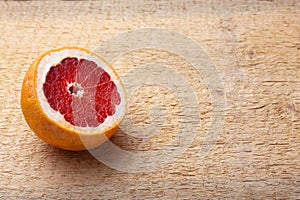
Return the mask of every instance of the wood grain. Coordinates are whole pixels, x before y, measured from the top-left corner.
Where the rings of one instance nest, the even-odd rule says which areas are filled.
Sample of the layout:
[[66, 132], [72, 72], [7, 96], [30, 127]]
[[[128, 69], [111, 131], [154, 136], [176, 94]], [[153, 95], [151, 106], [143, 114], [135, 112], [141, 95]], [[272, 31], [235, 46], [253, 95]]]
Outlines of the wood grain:
[[[268, 1], [162, 1], [104, 1], [0, 1], [0, 68], [1, 72], [0, 83], [1, 112], [0, 125], [1, 134], [0, 171], [0, 199], [187, 199], [300, 199], [300, 22], [300, 5], [298, 0], [278, 1], [274, 0]], [[190, 38], [205, 50], [216, 67], [224, 83], [226, 99], [225, 122], [216, 144], [205, 158], [198, 157], [206, 133], [211, 123], [211, 104], [210, 93], [202, 79], [186, 61], [167, 52], [146, 50], [128, 53], [117, 59], [113, 65], [121, 75], [134, 66], [152, 61], [158, 61], [165, 65], [170, 65], [186, 76], [197, 94], [199, 100], [201, 123], [193, 143], [176, 162], [155, 171], [146, 173], [128, 173], [112, 169], [101, 163], [87, 152], [68, 152], [52, 148], [41, 141], [31, 132], [22, 115], [19, 102], [21, 83], [27, 69], [34, 59], [47, 50], [63, 46], [78, 46], [93, 49], [117, 34], [141, 28], [159, 28], [174, 31]], [[149, 119], [147, 105], [160, 101], [172, 113], [166, 118], [171, 125], [164, 129], [163, 136], [153, 137], [150, 142], [132, 137], [120, 131], [112, 138], [113, 142], [127, 151], [157, 151], [172, 139], [172, 134], [178, 125], [175, 96], [169, 91], [150, 87], [137, 92], [132, 98], [131, 111], [136, 118], [135, 123], [146, 123]], [[140, 100], [144, 100], [145, 108], [137, 106]], [[167, 104], [174, 101], [175, 107], [170, 110]]]

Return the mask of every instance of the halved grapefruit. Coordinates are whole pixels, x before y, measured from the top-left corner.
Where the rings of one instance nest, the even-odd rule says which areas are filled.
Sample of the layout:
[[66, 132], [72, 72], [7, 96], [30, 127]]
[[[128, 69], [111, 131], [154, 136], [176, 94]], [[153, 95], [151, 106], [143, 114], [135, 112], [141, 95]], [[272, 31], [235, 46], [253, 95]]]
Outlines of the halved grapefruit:
[[30, 67], [25, 76], [22, 87], [21, 98], [21, 105], [24, 116], [28, 124], [35, 134], [50, 145], [67, 150], [82, 150], [94, 148], [100, 145], [111, 137], [124, 117], [126, 104], [124, 88], [119, 77], [108, 63], [102, 58], [86, 49], [75, 47], [66, 47], [49, 51], [40, 56]]

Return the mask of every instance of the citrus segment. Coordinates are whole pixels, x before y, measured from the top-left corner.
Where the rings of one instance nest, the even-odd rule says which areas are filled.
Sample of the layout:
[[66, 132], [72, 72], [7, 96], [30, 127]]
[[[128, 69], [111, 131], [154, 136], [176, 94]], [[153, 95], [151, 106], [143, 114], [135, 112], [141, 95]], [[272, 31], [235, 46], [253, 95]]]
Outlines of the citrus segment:
[[[115, 114], [115, 106], [120, 104], [120, 96], [114, 82], [110, 80], [110, 75], [106, 72], [94, 62], [84, 59], [79, 59], [72, 57], [68, 57], [63, 59], [60, 63], [55, 66], [52, 66], [46, 76], [46, 81], [43, 85], [43, 91], [50, 105], [54, 110], [58, 111], [63, 115], [65, 120], [73, 125], [83, 127], [89, 126], [90, 127], [94, 127], [98, 126], [105, 121], [106, 117]], [[74, 119], [74, 114], [77, 115], [78, 120]]]

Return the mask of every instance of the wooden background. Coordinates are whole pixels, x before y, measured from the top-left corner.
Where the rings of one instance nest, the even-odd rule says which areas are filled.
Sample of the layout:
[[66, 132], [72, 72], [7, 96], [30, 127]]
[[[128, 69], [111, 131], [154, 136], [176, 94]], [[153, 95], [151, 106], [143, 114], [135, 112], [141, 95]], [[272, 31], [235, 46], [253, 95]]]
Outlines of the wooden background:
[[[74, 1], [0, 1], [0, 8], [0, 87], [1, 108], [0, 129], [0, 199], [132, 199], [209, 199], [213, 198], [246, 199], [300, 199], [300, 21], [300, 0], [222, 1], [213, 0], [203, 1], [159, 1], [108, 1], [104, 2]], [[188, 64], [169, 55], [165, 52], [133, 52], [118, 59], [114, 65], [119, 74], [125, 73], [125, 66], [129, 67], [142, 60], [159, 60], [165, 64], [170, 64], [189, 77], [190, 82], [199, 92], [201, 125], [193, 143], [185, 153], [175, 162], [153, 172], [137, 173], [129, 173], [112, 169], [101, 163], [87, 152], [69, 152], [53, 148], [42, 142], [31, 132], [22, 115], [19, 102], [21, 83], [27, 69], [36, 57], [47, 50], [63, 46], [78, 46], [93, 49], [117, 34], [130, 30], [156, 27], [174, 31], [192, 39], [205, 50], [215, 65], [224, 83], [226, 99], [226, 111], [224, 125], [216, 144], [205, 158], [198, 157], [202, 142], [211, 121], [211, 107], [209, 93], [201, 78], [194, 75]], [[169, 141], [173, 128], [165, 129], [164, 136], [153, 138], [152, 142], [140, 140], [118, 131], [111, 141], [128, 151], [149, 151], [158, 149]], [[148, 111], [138, 107], [136, 103], [148, 96], [147, 105], [159, 100], [166, 103], [172, 100], [172, 95], [163, 95], [152, 88], [146, 88], [133, 96], [131, 107], [132, 115], [137, 116], [136, 123], [143, 123], [149, 120]], [[171, 116], [171, 124], [176, 125]], [[152, 99], [153, 94], [160, 98]]]

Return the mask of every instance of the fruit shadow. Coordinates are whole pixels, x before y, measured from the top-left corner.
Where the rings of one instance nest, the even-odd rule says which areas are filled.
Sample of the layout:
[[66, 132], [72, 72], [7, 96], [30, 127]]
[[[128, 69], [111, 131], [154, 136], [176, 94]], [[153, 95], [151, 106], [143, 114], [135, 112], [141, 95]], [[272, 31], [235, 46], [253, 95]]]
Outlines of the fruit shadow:
[[[40, 141], [40, 145], [35, 148], [33, 153], [32, 162], [39, 166], [37, 170], [36, 169], [36, 174], [42, 174], [45, 181], [49, 182], [49, 181], [53, 184], [69, 183], [71, 185], [77, 183], [81, 185], [90, 184], [97, 184], [106, 180], [115, 179], [121, 180], [128, 175], [127, 172], [118, 171], [109, 167], [102, 163], [96, 158], [88, 151], [69, 151], [55, 148]], [[119, 147], [125, 150], [136, 150], [141, 142], [137, 139], [127, 135], [120, 130], [117, 130], [110, 140], [114, 144]], [[110, 152], [104, 152], [108, 154]]]
[[76, 184], [84, 185], [87, 184], [97, 184], [104, 179], [108, 177], [116, 176], [116, 170], [108, 167], [95, 158], [89, 151], [69, 151], [56, 148], [44, 143], [40, 141], [41, 143], [35, 151], [32, 156], [32, 170], [34, 170], [36, 175], [33, 176], [41, 175], [43, 180], [44, 178], [46, 182], [51, 182], [52, 185], [56, 183], [59, 185], [62, 183], [66, 183], [71, 185]]

